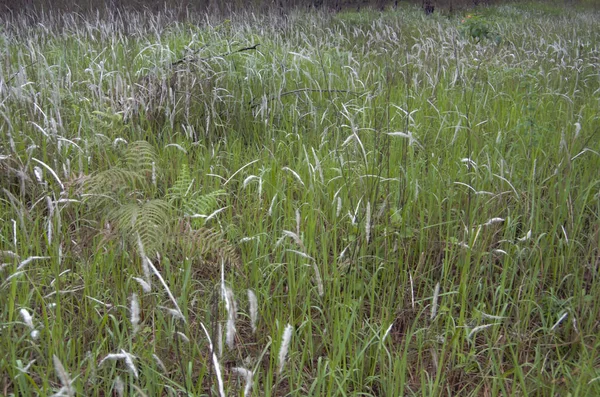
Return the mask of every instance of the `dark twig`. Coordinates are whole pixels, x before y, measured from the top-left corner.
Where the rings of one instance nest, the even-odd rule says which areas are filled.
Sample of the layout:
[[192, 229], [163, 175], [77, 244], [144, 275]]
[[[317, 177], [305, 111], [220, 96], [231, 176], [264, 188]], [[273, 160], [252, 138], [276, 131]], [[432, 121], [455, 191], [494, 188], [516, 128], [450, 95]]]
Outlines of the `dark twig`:
[[260, 44], [256, 44], [248, 47], [244, 47], [240, 49], [219, 55], [216, 55], [205, 58], [196, 58], [194, 55], [201, 51], [204, 47], [196, 50], [190, 55], [171, 63], [171, 67], [179, 65], [183, 63], [188, 63], [192, 62], [205, 61], [216, 58], [224, 57], [245, 51], [256, 50]]
[[22, 67], [16, 72], [5, 82], [6, 84], [10, 82], [20, 73], [27, 68], [36, 64], [37, 62], [38, 64], [38, 60], [36, 60], [29, 63], [29, 64]]
[[180, 367], [182, 372], [184, 387], [186, 395], [186, 396], [190, 396], [189, 389], [188, 391], [187, 373], [184, 366], [182, 354], [180, 349], [179, 340], [179, 333], [177, 323], [178, 320], [176, 318], [175, 323], [175, 340], [176, 350], [179, 361]]

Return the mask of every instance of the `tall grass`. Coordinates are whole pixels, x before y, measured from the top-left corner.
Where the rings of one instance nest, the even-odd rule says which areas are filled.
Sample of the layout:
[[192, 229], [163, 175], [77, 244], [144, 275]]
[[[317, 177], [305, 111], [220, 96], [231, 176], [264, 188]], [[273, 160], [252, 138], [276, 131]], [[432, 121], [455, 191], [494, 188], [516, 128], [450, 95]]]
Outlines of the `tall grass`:
[[167, 11], [118, 13], [102, 18], [45, 12], [34, 27], [22, 13], [9, 16], [0, 31], [0, 254], [0, 390], [6, 395], [122, 395], [372, 395], [595, 395], [600, 393], [599, 344], [600, 142], [600, 35], [597, 12], [564, 8], [559, 15], [531, 6], [499, 6], [479, 11], [501, 42], [476, 41], [461, 32], [461, 15], [424, 17], [418, 8], [404, 7], [383, 12], [236, 14], [227, 19], [206, 15], [181, 23]]

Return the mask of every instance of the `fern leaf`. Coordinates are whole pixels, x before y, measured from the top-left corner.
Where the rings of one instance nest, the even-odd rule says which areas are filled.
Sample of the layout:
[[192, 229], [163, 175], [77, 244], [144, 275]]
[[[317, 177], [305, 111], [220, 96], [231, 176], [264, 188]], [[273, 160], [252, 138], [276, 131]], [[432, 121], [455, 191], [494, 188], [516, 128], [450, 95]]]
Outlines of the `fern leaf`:
[[218, 209], [219, 205], [218, 199], [225, 194], [225, 190], [217, 190], [208, 194], [200, 195], [195, 195], [186, 201], [184, 208], [188, 211], [190, 211], [186, 213], [190, 215], [196, 214], [207, 215]]
[[239, 266], [240, 258], [234, 245], [222, 237], [221, 233], [209, 228], [201, 228], [196, 230], [189, 230], [183, 233], [180, 237], [179, 243], [185, 251], [187, 256], [202, 258], [205, 262], [220, 263], [221, 259], [233, 265]]
[[139, 173], [143, 171], [149, 171], [156, 167], [157, 159], [157, 154], [153, 146], [146, 141], [136, 141], [130, 143], [125, 151], [123, 156], [126, 167], [131, 170], [134, 170]]
[[194, 181], [191, 177], [188, 165], [184, 163], [181, 167], [178, 177], [174, 184], [169, 190], [167, 196], [168, 200], [172, 203], [176, 202], [180, 203], [187, 196], [188, 196], [193, 189], [193, 183]]
[[152, 200], [142, 204], [134, 203], [125, 204], [120, 206], [113, 211], [109, 212], [108, 216], [122, 236], [135, 246], [137, 236], [139, 236], [143, 245], [148, 252], [156, 251], [160, 248], [166, 235], [168, 234], [168, 230], [171, 217], [171, 207], [165, 200]]

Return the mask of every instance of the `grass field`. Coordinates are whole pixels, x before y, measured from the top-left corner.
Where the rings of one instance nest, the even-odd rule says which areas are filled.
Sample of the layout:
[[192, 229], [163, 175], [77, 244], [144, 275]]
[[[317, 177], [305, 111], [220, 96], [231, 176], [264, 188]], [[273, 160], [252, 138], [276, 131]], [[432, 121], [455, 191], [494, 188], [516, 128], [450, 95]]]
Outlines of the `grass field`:
[[190, 22], [176, 22], [168, 12], [117, 14], [103, 18], [73, 14], [39, 14], [36, 22], [14, 13], [0, 28], [0, 395], [384, 396], [600, 396], [600, 13], [592, 9], [531, 3], [424, 16], [420, 9], [404, 6], [396, 10], [329, 13], [237, 14], [228, 19], [190, 15]]

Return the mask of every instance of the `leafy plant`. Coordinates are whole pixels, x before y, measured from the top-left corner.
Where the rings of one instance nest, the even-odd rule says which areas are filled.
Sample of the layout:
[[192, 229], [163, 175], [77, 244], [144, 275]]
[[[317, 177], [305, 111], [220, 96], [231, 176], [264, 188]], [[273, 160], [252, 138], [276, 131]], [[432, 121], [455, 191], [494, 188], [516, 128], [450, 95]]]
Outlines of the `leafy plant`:
[[463, 33], [466, 37], [471, 38], [479, 42], [485, 39], [493, 40], [496, 44], [500, 43], [501, 39], [500, 35], [493, 33], [491, 29], [488, 21], [483, 16], [474, 14], [468, 14], [465, 18], [461, 20], [461, 24], [460, 28]]
[[[232, 264], [239, 261], [235, 248], [227, 240], [223, 239], [220, 232], [211, 228], [204, 227], [211, 214], [219, 206], [218, 197], [224, 194], [222, 189], [202, 195], [196, 190], [187, 165], [182, 166], [177, 180], [164, 197], [156, 196], [157, 172], [157, 154], [152, 145], [145, 141], [137, 141], [129, 144], [122, 154], [119, 166], [100, 172], [87, 179], [84, 188], [86, 192], [85, 199], [90, 208], [106, 225], [109, 230], [113, 230], [131, 246], [136, 248], [138, 236], [147, 253], [169, 251], [183, 249], [187, 256], [196, 255], [205, 259], [225, 259]], [[109, 232], [109, 238], [114, 236]]]
[[226, 193], [224, 190], [218, 190], [205, 194], [200, 194], [200, 191], [194, 188], [195, 182], [190, 173], [189, 166], [184, 163], [181, 167], [178, 177], [175, 183], [169, 190], [167, 196], [169, 203], [180, 209], [182, 216], [191, 218], [193, 226], [203, 226], [210, 214], [218, 208], [218, 198]]

